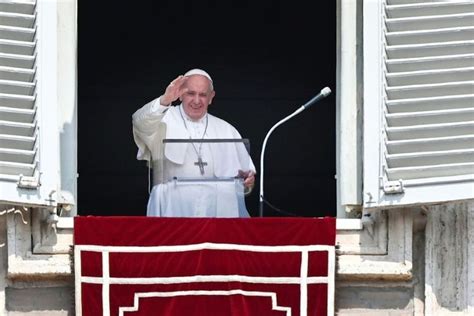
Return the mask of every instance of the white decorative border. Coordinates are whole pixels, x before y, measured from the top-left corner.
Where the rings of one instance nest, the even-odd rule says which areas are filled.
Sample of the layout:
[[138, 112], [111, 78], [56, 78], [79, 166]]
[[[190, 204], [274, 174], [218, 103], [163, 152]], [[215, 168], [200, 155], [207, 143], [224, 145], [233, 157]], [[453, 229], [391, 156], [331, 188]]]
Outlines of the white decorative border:
[[281, 311], [285, 312], [287, 316], [291, 316], [291, 307], [277, 306], [277, 300], [276, 293], [272, 292], [246, 291], [238, 289], [225, 291], [215, 290], [211, 291], [203, 290], [185, 291], [163, 292], [155, 292], [139, 293], [135, 293], [134, 298], [134, 305], [131, 307], [119, 307], [119, 316], [123, 316], [123, 312], [133, 312], [139, 310], [139, 298], [164, 297], [189, 296], [223, 296], [238, 295], [249, 296], [270, 297], [272, 302], [272, 309], [277, 311]]
[[[86, 245], [75, 245], [75, 257], [76, 315], [82, 315], [82, 283], [102, 284], [103, 316], [110, 316], [109, 292], [110, 284], [174, 284], [194, 282], [227, 282], [236, 281], [248, 283], [275, 284], [300, 284], [300, 316], [307, 316], [307, 284], [328, 284], [327, 303], [327, 315], [334, 315], [335, 262], [335, 247], [324, 245], [297, 246], [293, 245], [277, 246], [259, 246], [235, 244], [201, 243], [197, 244], [170, 246], [108, 246]], [[109, 253], [156, 253], [196, 251], [196, 250], [228, 250], [258, 252], [296, 252], [301, 254], [300, 277], [255, 277], [240, 275], [203, 275], [176, 277], [126, 278], [116, 278], [110, 277], [109, 264]], [[81, 271], [81, 251], [98, 252], [102, 253], [102, 266], [103, 273], [102, 277], [83, 277]], [[328, 277], [308, 277], [308, 264], [309, 252], [328, 252]], [[181, 292], [149, 292], [154, 293], [179, 293]], [[242, 290], [242, 293], [234, 292], [237, 294], [248, 293]], [[207, 293], [211, 291], [193, 291]], [[146, 293], [139, 293], [139, 295], [149, 295]]]

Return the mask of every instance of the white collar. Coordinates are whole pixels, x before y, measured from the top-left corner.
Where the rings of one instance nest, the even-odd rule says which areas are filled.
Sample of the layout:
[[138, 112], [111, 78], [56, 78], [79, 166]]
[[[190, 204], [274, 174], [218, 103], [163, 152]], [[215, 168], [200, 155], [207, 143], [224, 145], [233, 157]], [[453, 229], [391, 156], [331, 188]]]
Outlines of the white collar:
[[207, 111], [206, 114], [204, 116], [197, 120], [192, 120], [187, 114], [184, 110], [183, 104], [180, 104], [180, 110], [183, 115], [184, 119], [188, 122], [190, 122], [194, 124], [205, 124], [206, 120], [206, 116], [208, 115]]

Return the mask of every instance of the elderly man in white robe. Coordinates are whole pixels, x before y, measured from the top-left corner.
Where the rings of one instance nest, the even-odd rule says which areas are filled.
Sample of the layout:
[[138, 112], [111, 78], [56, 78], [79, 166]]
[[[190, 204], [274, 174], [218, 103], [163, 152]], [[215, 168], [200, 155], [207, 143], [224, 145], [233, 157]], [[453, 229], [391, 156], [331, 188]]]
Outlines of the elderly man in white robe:
[[[208, 108], [215, 95], [212, 79], [208, 73], [200, 69], [193, 69], [179, 76], [169, 84], [163, 95], [147, 104], [135, 112], [132, 117], [134, 139], [138, 147], [137, 160], [147, 160], [153, 171], [153, 183], [147, 207], [147, 216], [180, 217], [250, 217], [244, 202], [244, 192], [248, 192], [253, 188], [255, 180], [255, 167], [243, 144], [238, 142], [228, 143], [200, 142], [201, 140], [220, 139], [241, 139], [239, 132], [230, 124], [208, 113]], [[190, 142], [163, 143], [164, 138], [190, 140]], [[180, 178], [187, 179], [192, 177], [193, 181], [175, 181]], [[182, 103], [172, 107], [172, 103], [179, 99]], [[233, 181], [224, 181], [220, 179], [238, 179]]]

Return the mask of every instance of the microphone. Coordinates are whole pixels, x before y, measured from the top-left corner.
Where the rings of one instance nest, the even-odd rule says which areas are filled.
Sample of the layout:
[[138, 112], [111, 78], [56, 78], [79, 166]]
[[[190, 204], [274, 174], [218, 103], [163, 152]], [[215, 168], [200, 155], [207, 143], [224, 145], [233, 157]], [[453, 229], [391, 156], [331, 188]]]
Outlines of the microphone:
[[268, 139], [273, 131], [279, 126], [293, 117], [297, 115], [312, 105], [316, 103], [320, 100], [326, 97], [331, 93], [331, 89], [328, 87], [326, 87], [321, 90], [319, 94], [314, 97], [305, 104], [289, 115], [275, 124], [268, 132], [264, 139], [261, 152], [260, 159], [260, 182], [259, 205], [259, 216], [263, 218], [264, 189], [264, 158], [265, 150]]
[[320, 100], [326, 97], [330, 94], [331, 94], [331, 89], [328, 87], [326, 87], [322, 89], [319, 94], [314, 97], [305, 104], [303, 106], [304, 110], [308, 108], [319, 101]]

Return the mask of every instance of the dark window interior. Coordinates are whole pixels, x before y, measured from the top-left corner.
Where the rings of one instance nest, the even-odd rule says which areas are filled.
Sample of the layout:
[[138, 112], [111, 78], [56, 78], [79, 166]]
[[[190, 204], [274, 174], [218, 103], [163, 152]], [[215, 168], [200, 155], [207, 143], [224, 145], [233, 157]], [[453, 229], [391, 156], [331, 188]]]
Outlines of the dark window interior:
[[[252, 157], [259, 173], [262, 142], [269, 129], [277, 122], [294, 111], [328, 85], [333, 91], [331, 95], [275, 130], [268, 142], [265, 157], [265, 198], [276, 207], [295, 216], [336, 216], [335, 150], [336, 12], [336, 1], [308, 1], [304, 4], [287, 1], [192, 1], [188, 2], [143, 0], [138, 2], [85, 1], [79, 2], [78, 61], [79, 156], [78, 201], [80, 215], [145, 215], [148, 195], [147, 182], [147, 168], [145, 162], [136, 160], [136, 148], [132, 135], [131, 115], [137, 109], [161, 94], [172, 79], [193, 67], [206, 69], [213, 76], [216, 93], [210, 112], [234, 125], [244, 138], [250, 139]], [[258, 177], [255, 189], [247, 199], [247, 206], [252, 216], [258, 216]], [[288, 216], [265, 206], [265, 216]]]

